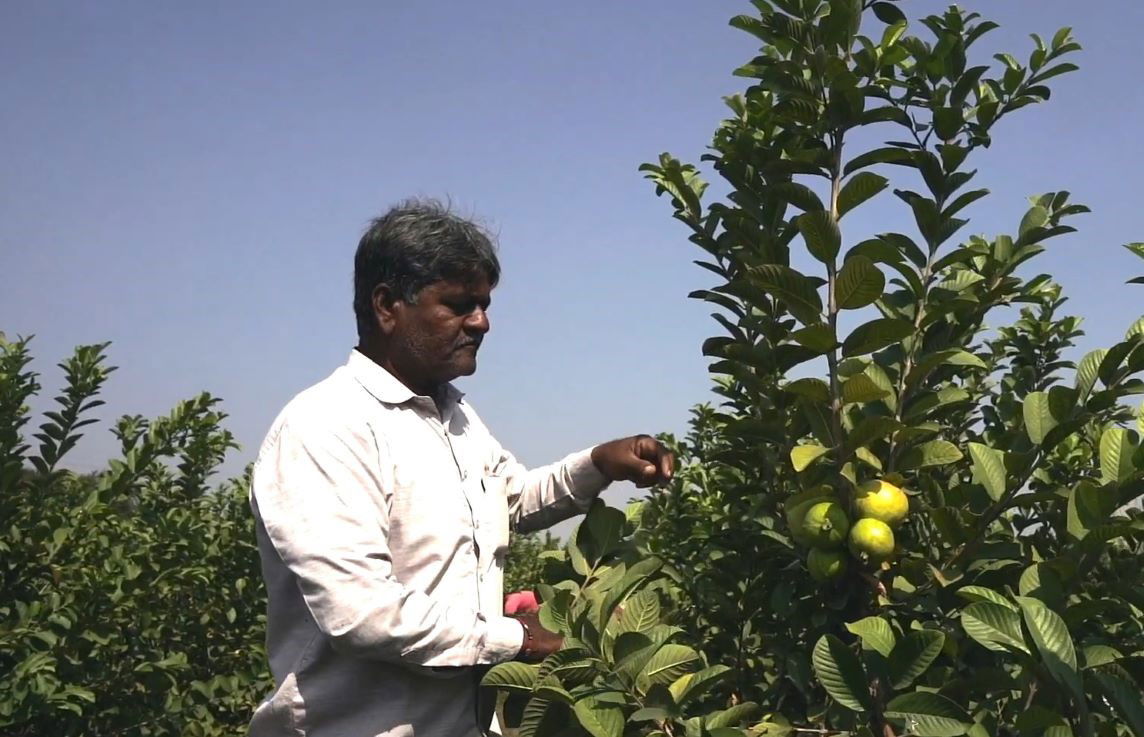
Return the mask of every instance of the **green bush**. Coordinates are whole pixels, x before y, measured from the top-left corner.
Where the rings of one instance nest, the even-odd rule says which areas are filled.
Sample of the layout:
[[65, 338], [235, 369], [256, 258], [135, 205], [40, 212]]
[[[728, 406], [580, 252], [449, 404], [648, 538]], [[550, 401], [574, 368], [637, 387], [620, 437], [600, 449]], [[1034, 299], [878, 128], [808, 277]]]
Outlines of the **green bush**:
[[245, 477], [210, 487], [207, 481], [233, 443], [214, 398], [204, 394], [179, 404], [168, 416], [150, 420], [135, 416], [122, 417], [113, 428], [122, 450], [102, 472], [77, 476], [60, 465], [92, 420], [88, 414], [103, 403], [95, 398], [112, 368], [105, 366], [104, 345], [82, 346], [62, 365], [66, 386], [32, 438], [27, 438], [28, 402], [40, 389], [38, 378], [29, 368], [28, 341], [0, 342], [0, 575], [0, 732], [14, 737], [52, 735], [160, 735], [204, 737], [242, 733], [252, 709], [271, 687], [264, 650], [265, 595], [259, 571]]
[[564, 636], [564, 648], [537, 666], [514, 662], [497, 665], [486, 674], [482, 685], [501, 691], [498, 709], [500, 722], [513, 735], [571, 735], [673, 734], [674, 725], [685, 725], [687, 735], [743, 734], [735, 729], [758, 711], [756, 705], [748, 703], [709, 709], [705, 699], [710, 689], [720, 684], [730, 669], [724, 664], [709, 665], [694, 639], [673, 622], [672, 592], [681, 576], [653, 556], [647, 556], [637, 545], [642, 505], [633, 504], [626, 515], [597, 501], [563, 549], [542, 553], [546, 583], [538, 587], [543, 603], [539, 613], [541, 625]]
[[[1062, 191], [1036, 196], [1011, 235], [954, 237], [985, 190], [970, 190], [970, 158], [993, 144], [999, 121], [1050, 96], [1048, 81], [1077, 67], [1062, 59], [1079, 48], [1065, 28], [1046, 41], [1036, 35], [1026, 64], [1005, 53], [979, 65], [973, 44], [996, 25], [956, 8], [921, 19], [926, 38], [908, 35], [906, 18], [896, 4], [777, 0], [731, 22], [763, 41], [760, 55], [737, 72], [752, 81], [746, 93], [727, 100], [733, 114], [716, 133], [709, 159], [732, 189], [727, 201], [701, 205], [704, 188], [696, 170], [666, 155], [645, 169], [703, 250], [718, 283], [693, 295], [718, 307], [722, 334], [704, 343], [723, 405], [697, 408], [689, 436], [677, 444], [683, 463], [675, 483], [648, 504], [645, 543], [649, 551], [693, 572], [678, 589], [682, 610], [712, 661], [728, 665], [732, 695], [759, 701], [767, 713], [760, 728], [776, 734], [794, 730], [927, 735], [1144, 735], [1144, 637], [1140, 569], [1144, 459], [1134, 415], [1122, 402], [1144, 391], [1144, 322], [1124, 315], [1125, 339], [1074, 364], [1066, 358], [1079, 332], [1079, 319], [1061, 313], [1065, 302], [1049, 274], [1024, 274], [1052, 238], [1072, 231], [1068, 218], [1087, 211]], [[882, 478], [908, 490], [912, 512], [895, 534], [896, 556], [879, 566], [851, 557], [839, 581], [821, 584], [808, 575], [806, 531], [796, 527], [809, 499], [834, 500], [856, 520], [855, 491], [864, 481]], [[903, 203], [901, 220], [871, 238], [848, 238], [844, 217], [887, 189]], [[987, 326], [1013, 317], [1009, 306], [1022, 307], [1014, 323], [993, 331]]]
[[[737, 71], [751, 86], [726, 100], [732, 116], [718, 128], [707, 159], [729, 187], [725, 200], [707, 203], [699, 170], [666, 154], [643, 168], [689, 231], [716, 283], [691, 295], [715, 306], [721, 333], [703, 344], [722, 404], [696, 408], [687, 437], [670, 441], [681, 457], [677, 478], [627, 519], [596, 510], [546, 571], [541, 621], [565, 634], [568, 648], [540, 665], [494, 667], [487, 681], [524, 703], [505, 717], [525, 737], [553, 735], [835, 735], [943, 737], [1144, 736], [1144, 596], [1142, 590], [1144, 463], [1141, 421], [1123, 403], [1144, 391], [1144, 319], [1124, 316], [1125, 339], [1072, 365], [1067, 356], [1081, 331], [1050, 275], [1024, 273], [1052, 238], [1073, 231], [1068, 219], [1087, 210], [1059, 191], [1035, 197], [1010, 235], [955, 238], [973, 204], [988, 192], [965, 188], [975, 177], [968, 160], [993, 144], [999, 121], [1050, 96], [1049, 80], [1076, 67], [1063, 59], [1079, 48], [1065, 28], [1047, 41], [1036, 35], [1026, 64], [1005, 53], [980, 64], [973, 44], [996, 25], [956, 8], [923, 18], [916, 37], [897, 2], [845, 0], [754, 0], [758, 13], [731, 22], [762, 41], [759, 55]], [[804, 527], [808, 505], [832, 501], [831, 528], [858, 522], [858, 487], [879, 478], [906, 490], [910, 508], [888, 561], [862, 560], [836, 543]], [[887, 190], [902, 202], [901, 219], [871, 237], [853, 236], [844, 217]], [[820, 583], [806, 567], [810, 554], [846, 562], [840, 576]]]

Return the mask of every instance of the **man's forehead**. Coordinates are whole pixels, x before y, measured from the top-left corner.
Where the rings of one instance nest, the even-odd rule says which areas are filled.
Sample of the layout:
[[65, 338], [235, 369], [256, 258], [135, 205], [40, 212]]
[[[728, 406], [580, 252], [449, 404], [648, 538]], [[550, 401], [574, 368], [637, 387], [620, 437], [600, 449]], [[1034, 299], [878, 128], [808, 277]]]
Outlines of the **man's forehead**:
[[440, 295], [463, 295], [486, 294], [492, 291], [492, 287], [487, 276], [483, 272], [459, 277], [452, 277], [433, 282], [425, 287]]

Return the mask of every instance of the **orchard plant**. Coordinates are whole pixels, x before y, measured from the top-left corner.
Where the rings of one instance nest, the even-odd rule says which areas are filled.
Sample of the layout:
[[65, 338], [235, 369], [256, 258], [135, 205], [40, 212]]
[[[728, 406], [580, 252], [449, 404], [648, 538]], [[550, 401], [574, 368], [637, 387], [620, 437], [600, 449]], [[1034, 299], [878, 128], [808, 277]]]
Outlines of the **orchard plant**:
[[[1027, 274], [1030, 262], [1085, 209], [1061, 190], [1034, 197], [1010, 235], [964, 235], [971, 206], [984, 196], [969, 165], [1019, 109], [1050, 98], [1049, 80], [1077, 68], [1065, 59], [1079, 48], [1066, 28], [1035, 44], [1025, 63], [1006, 53], [972, 64], [977, 41], [996, 25], [955, 7], [911, 25], [897, 2], [756, 0], [757, 13], [731, 22], [762, 41], [760, 55], [737, 71], [751, 86], [727, 101], [732, 114], [717, 131], [707, 160], [729, 188], [725, 200], [706, 204], [699, 170], [668, 155], [643, 169], [671, 202], [718, 282], [691, 295], [715, 305], [722, 333], [704, 344], [723, 404], [696, 408], [688, 437], [673, 443], [684, 461], [674, 483], [637, 509], [623, 535], [624, 552], [596, 560], [592, 515], [564, 553], [574, 572], [551, 568], [541, 611], [546, 625], [565, 634], [569, 647], [539, 666], [498, 665], [486, 681], [525, 701], [504, 723], [526, 735], [729, 734], [908, 735], [1144, 735], [1139, 498], [1144, 492], [1144, 456], [1126, 399], [1144, 390], [1144, 320], [1127, 325], [1124, 341], [1070, 362], [1081, 321], [1062, 312], [1065, 301], [1050, 274]], [[901, 216], [882, 233], [860, 234], [845, 218], [874, 197], [899, 199]], [[662, 685], [649, 682], [660, 653], [679, 655]], [[630, 607], [647, 611], [648, 632], [623, 624]]]
[[32, 433], [29, 407], [41, 390], [40, 377], [32, 368], [28, 339], [6, 340], [0, 332], [0, 734], [13, 737], [113, 735], [216, 737], [241, 733], [270, 682], [265, 653], [265, 594], [259, 570], [245, 476], [212, 486], [208, 480], [234, 443], [215, 398], [205, 393], [178, 404], [167, 416], [149, 419], [129, 414], [112, 426], [121, 451], [102, 468], [83, 474], [67, 469], [68, 454], [95, 425], [100, 392], [114, 368], [106, 364], [106, 344], [80, 346], [60, 365], [65, 385]]
[[597, 500], [564, 548], [540, 553], [547, 582], [538, 587], [542, 602], [539, 612], [541, 625], [564, 636], [564, 648], [536, 666], [513, 661], [495, 666], [483, 678], [483, 685], [497, 694], [496, 714], [506, 736], [558, 735], [603, 737], [628, 734], [731, 737], [746, 734], [741, 728], [759, 711], [754, 703], [730, 703], [712, 708], [705, 697], [724, 681], [731, 668], [724, 664], [710, 664], [692, 637], [673, 621], [672, 592], [681, 576], [655, 556], [647, 555], [636, 543], [641, 525], [642, 502], [631, 505], [626, 514]]
[[[1070, 362], [1081, 321], [1062, 312], [1065, 301], [1051, 275], [1029, 271], [1038, 255], [1085, 209], [1060, 190], [1033, 197], [1010, 234], [968, 235], [968, 215], [987, 191], [976, 187], [974, 161], [1002, 139], [1010, 119], [1050, 97], [1049, 81], [1077, 68], [1068, 60], [1079, 47], [1066, 27], [1046, 39], [1034, 34], [1026, 60], [1004, 53], [980, 60], [976, 44], [997, 25], [956, 7], [910, 22], [906, 3], [847, 0], [755, 0], [756, 13], [731, 20], [762, 43], [758, 56], [737, 71], [751, 86], [726, 100], [732, 115], [718, 128], [706, 160], [727, 185], [726, 199], [707, 203], [699, 169], [667, 155], [643, 168], [686, 226], [717, 283], [691, 295], [715, 305], [722, 333], [704, 343], [722, 405], [697, 407], [688, 436], [674, 443], [684, 462], [674, 484], [648, 501], [640, 544], [687, 574], [676, 589], [682, 619], [712, 662], [729, 666], [729, 700], [760, 703], [756, 732], [937, 737], [957, 735], [1144, 735], [1141, 540], [1144, 457], [1138, 422], [1126, 402], [1144, 390], [1144, 320], [1125, 320], [1124, 340]], [[899, 217], [879, 217], [885, 232], [861, 233], [854, 214], [871, 199], [898, 200]]]

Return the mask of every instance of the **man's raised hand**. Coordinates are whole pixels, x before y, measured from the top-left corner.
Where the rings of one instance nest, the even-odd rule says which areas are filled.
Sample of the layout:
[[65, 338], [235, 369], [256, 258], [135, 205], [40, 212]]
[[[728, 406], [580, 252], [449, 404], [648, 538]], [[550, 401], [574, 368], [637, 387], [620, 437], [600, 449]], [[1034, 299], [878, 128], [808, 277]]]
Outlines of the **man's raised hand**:
[[674, 472], [674, 456], [656, 439], [647, 435], [637, 435], [626, 438], [610, 441], [597, 446], [591, 451], [591, 458], [595, 466], [611, 481], [630, 481], [640, 488], [644, 488], [670, 480]]

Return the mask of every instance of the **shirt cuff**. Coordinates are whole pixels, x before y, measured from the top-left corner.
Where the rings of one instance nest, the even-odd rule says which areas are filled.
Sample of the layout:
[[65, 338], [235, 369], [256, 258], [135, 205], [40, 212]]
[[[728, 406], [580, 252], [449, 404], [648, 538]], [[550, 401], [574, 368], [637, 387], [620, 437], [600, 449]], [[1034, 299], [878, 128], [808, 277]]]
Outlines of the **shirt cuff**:
[[515, 619], [510, 617], [493, 617], [488, 620], [488, 629], [484, 645], [483, 661], [487, 663], [499, 663], [513, 660], [519, 653], [524, 643], [525, 633], [523, 625]]
[[565, 462], [570, 493], [579, 501], [583, 502], [592, 500], [610, 484], [610, 480], [596, 467], [591, 458], [592, 448], [588, 448], [568, 456]]

